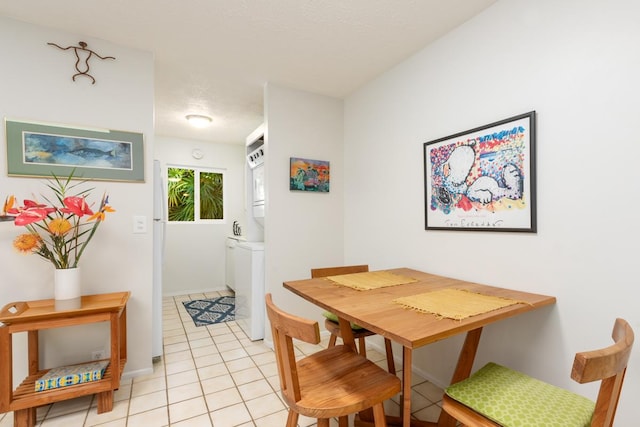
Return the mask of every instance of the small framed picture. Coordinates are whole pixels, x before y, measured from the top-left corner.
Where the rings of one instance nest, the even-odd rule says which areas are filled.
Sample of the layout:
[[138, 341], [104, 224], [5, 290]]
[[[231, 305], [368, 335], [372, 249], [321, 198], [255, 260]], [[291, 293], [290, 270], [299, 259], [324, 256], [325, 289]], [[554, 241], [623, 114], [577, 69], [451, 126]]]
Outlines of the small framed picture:
[[330, 188], [330, 161], [313, 160], [294, 157], [290, 157], [290, 191], [297, 191], [320, 192], [329, 192]]
[[527, 113], [424, 143], [425, 230], [459, 230], [536, 232], [535, 114], [535, 110]]

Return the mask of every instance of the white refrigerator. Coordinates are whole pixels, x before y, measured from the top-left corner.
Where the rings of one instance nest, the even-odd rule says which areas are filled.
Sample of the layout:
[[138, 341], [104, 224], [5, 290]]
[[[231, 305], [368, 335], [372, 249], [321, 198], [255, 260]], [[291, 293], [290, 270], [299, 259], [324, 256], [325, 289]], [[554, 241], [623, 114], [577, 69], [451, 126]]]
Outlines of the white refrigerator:
[[154, 190], [153, 199], [154, 204], [153, 217], [153, 279], [152, 302], [152, 356], [153, 360], [157, 360], [162, 357], [163, 353], [162, 320], [162, 272], [164, 257], [164, 240], [166, 228], [166, 189], [163, 177], [161, 164], [159, 160], [154, 160], [153, 177], [153, 186]]

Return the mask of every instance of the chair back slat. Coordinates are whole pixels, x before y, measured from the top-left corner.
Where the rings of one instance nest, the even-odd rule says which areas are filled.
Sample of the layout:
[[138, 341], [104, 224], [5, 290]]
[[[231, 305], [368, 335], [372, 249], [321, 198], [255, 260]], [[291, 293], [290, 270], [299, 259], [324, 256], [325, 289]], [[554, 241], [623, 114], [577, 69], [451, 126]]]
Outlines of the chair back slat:
[[614, 344], [606, 348], [590, 351], [577, 353], [574, 360], [571, 376], [577, 383], [587, 383], [601, 379], [601, 383], [591, 424], [592, 427], [608, 427], [612, 426], [627, 367], [634, 341], [634, 333], [627, 321], [617, 318], [612, 333]]
[[347, 274], [360, 273], [369, 271], [368, 265], [354, 265], [350, 266], [343, 266], [335, 267], [317, 268], [311, 269], [311, 278], [317, 278], [331, 276]]
[[275, 350], [278, 369], [282, 390], [291, 400], [296, 402], [300, 400], [300, 390], [297, 372], [297, 366], [295, 358], [295, 354], [292, 337], [308, 343], [317, 344], [320, 342], [320, 335], [318, 323], [313, 321], [292, 315], [282, 311], [273, 303], [272, 296], [269, 292], [265, 297], [267, 314], [270, 322]]

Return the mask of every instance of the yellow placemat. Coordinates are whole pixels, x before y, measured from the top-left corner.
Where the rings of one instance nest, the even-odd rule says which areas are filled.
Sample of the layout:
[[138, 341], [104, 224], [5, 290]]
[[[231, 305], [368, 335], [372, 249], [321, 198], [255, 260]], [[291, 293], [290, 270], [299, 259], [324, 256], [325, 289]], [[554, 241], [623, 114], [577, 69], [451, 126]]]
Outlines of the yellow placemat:
[[420, 312], [432, 314], [439, 318], [447, 318], [456, 320], [460, 320], [512, 305], [518, 304], [524, 302], [506, 298], [485, 295], [465, 290], [455, 289], [445, 289], [436, 291], [415, 295], [394, 299], [393, 302], [402, 305], [407, 308], [416, 310]]
[[350, 287], [357, 290], [369, 290], [409, 283], [417, 282], [417, 279], [412, 278], [389, 272], [381, 271], [376, 272], [366, 272], [332, 276], [328, 276], [327, 279], [339, 285]]

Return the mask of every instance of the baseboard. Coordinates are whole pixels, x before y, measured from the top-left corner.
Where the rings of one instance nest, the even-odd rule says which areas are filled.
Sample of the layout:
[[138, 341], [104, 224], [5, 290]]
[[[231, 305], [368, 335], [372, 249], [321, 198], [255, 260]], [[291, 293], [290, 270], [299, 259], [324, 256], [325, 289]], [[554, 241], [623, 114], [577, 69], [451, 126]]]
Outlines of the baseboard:
[[205, 293], [214, 292], [231, 291], [227, 286], [223, 287], [204, 289], [181, 290], [180, 291], [170, 292], [163, 293], [163, 297], [170, 297], [186, 295], [192, 294]]
[[122, 379], [131, 379], [142, 376], [153, 374], [153, 367], [149, 368], [148, 368], [132, 371], [125, 371], [122, 375]]

